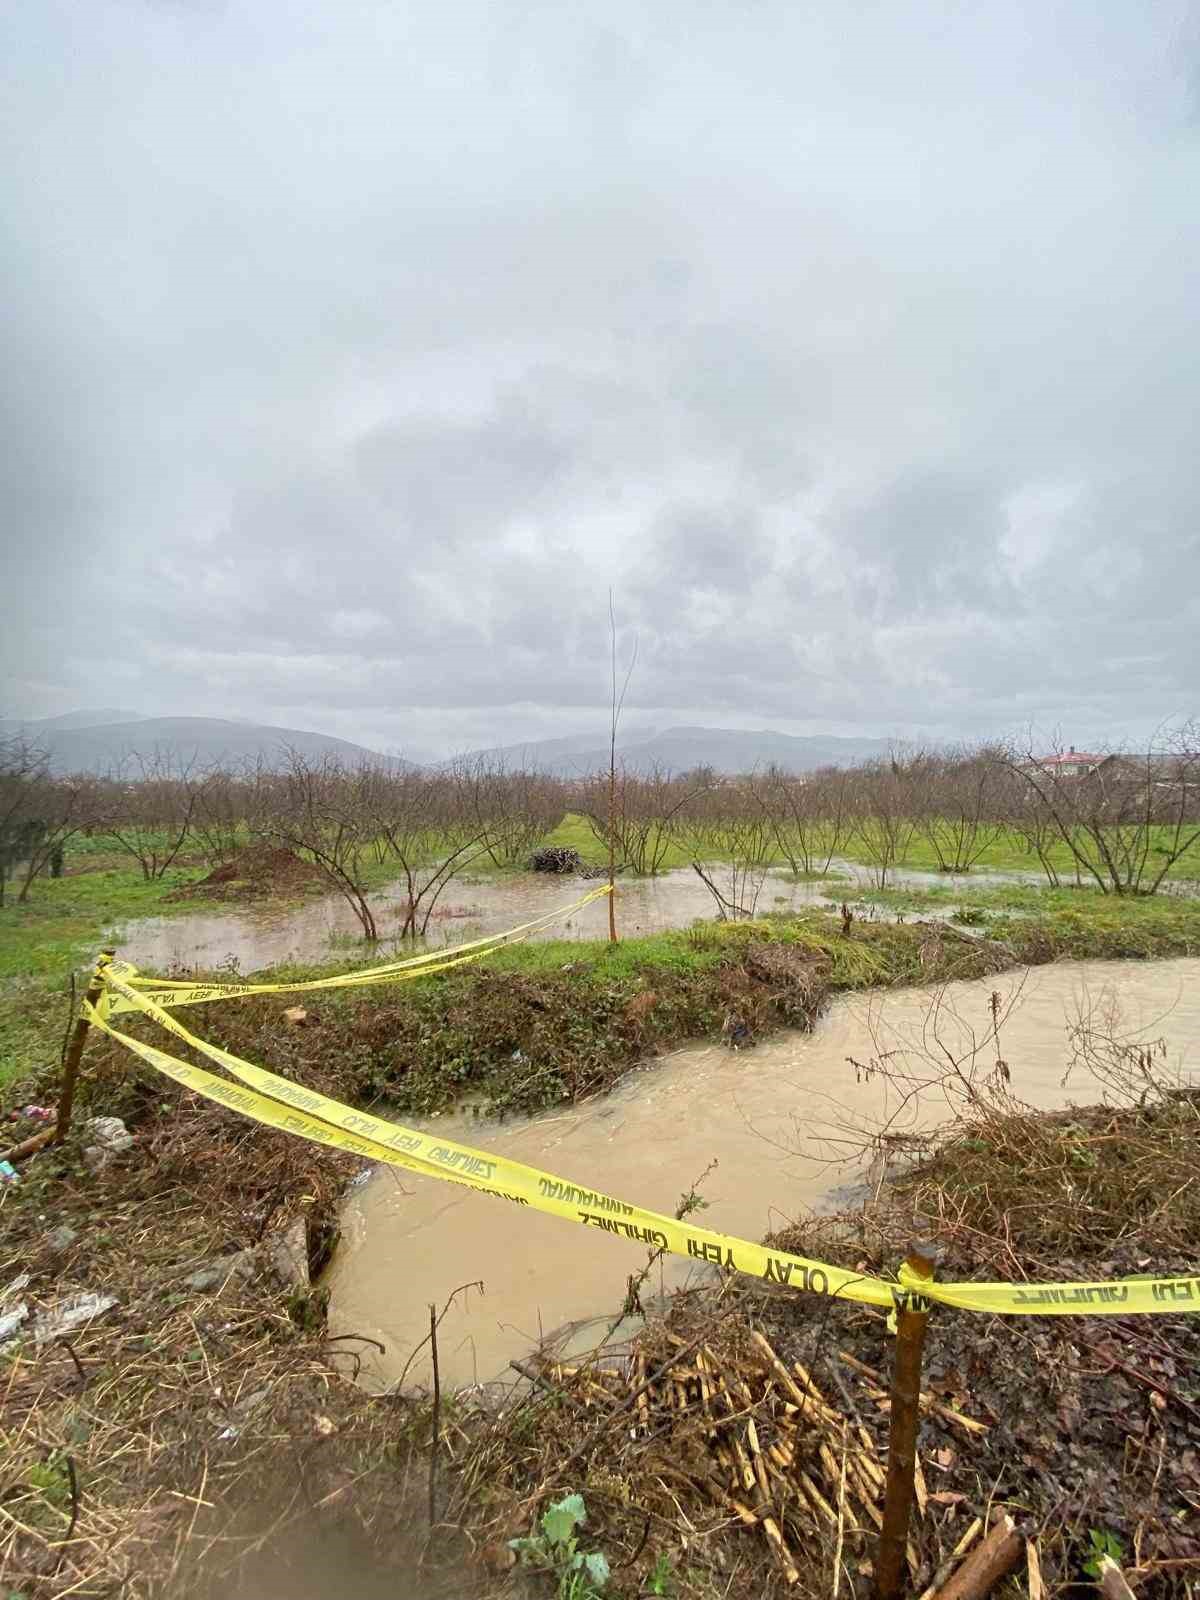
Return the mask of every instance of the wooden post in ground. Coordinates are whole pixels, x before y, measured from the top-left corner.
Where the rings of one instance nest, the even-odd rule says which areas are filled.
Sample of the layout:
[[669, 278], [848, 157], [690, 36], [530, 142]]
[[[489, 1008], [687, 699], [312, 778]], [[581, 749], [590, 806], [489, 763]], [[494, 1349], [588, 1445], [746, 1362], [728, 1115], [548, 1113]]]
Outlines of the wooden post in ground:
[[609, 936], [610, 942], [618, 942], [615, 915], [615, 825], [616, 803], [615, 754], [615, 723], [614, 726], [614, 739], [610, 759], [608, 808], [608, 882], [609, 886], [608, 903]]
[[437, 1335], [438, 1321], [435, 1303], [429, 1303], [430, 1334], [433, 1380], [433, 1396], [428, 1491], [428, 1510], [429, 1526], [432, 1531], [436, 1521], [436, 1497], [438, 1454], [440, 1442], [440, 1379]]
[[[69, 1129], [80, 1063], [90, 1024], [80, 1008], [63, 1056], [63, 1071], [57, 1110], [57, 1120], [54, 1137], [56, 1143], [61, 1143]], [[103, 989], [101, 974], [103, 969], [114, 957], [116, 950], [109, 948], [102, 951], [98, 958], [84, 999], [94, 1006], [100, 999]]]
[[[911, 1290], [896, 1313], [896, 1343], [891, 1399], [885, 1504], [876, 1565], [875, 1600], [898, 1600], [903, 1587], [908, 1534], [914, 1490], [923, 1349], [928, 1319], [928, 1302]], [[905, 1261], [914, 1277], [932, 1280], [937, 1257], [934, 1245], [914, 1242]]]

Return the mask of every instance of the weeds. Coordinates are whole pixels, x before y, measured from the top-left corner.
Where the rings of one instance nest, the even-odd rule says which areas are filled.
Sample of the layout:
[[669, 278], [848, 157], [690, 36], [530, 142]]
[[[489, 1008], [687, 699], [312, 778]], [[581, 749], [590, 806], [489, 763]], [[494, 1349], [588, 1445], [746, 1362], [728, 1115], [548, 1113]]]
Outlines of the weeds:
[[511, 1539], [509, 1545], [523, 1563], [550, 1574], [556, 1579], [558, 1600], [597, 1600], [611, 1576], [608, 1561], [601, 1552], [595, 1551], [585, 1554], [579, 1550], [579, 1531], [588, 1519], [583, 1496], [575, 1492], [550, 1505], [540, 1518], [540, 1531], [531, 1536]]
[[654, 1566], [646, 1580], [646, 1588], [651, 1595], [658, 1597], [674, 1597], [677, 1592], [677, 1583], [673, 1561], [668, 1553], [664, 1551], [659, 1553]]

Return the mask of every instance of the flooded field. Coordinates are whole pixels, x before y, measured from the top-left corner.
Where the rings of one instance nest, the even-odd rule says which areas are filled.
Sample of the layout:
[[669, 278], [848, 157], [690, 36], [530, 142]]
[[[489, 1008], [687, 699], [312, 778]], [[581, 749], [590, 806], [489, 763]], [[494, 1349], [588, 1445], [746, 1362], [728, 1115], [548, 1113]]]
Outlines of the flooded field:
[[[233, 962], [243, 974], [288, 960], [326, 962], [334, 951], [363, 952], [360, 927], [348, 903], [340, 895], [331, 895], [280, 914], [198, 911], [191, 915], [141, 919], [127, 924], [119, 939], [119, 955], [148, 971], [209, 969]], [[437, 946], [495, 933], [544, 915], [581, 897], [592, 885], [575, 877], [524, 873], [492, 879], [456, 880], [443, 895], [430, 926], [428, 943]], [[629, 878], [618, 881], [618, 927], [624, 938], [684, 927], [715, 914], [715, 900], [694, 871], [684, 867], [654, 878]], [[833, 864], [839, 878], [799, 883], [777, 870], [767, 874], [757, 901], [758, 912], [797, 910], [813, 905], [834, 906], [871, 884], [869, 869], [842, 860]], [[904, 870], [888, 876], [896, 886], [983, 887], [1027, 880], [1019, 875], [975, 873], [968, 878]], [[382, 937], [374, 948], [383, 956], [394, 950], [403, 913], [398, 883], [370, 897]], [[601, 899], [540, 936], [584, 940], [607, 938], [607, 907]], [[939, 915], [949, 915], [954, 907], [939, 905]]]
[[[686, 1047], [637, 1070], [610, 1096], [514, 1125], [445, 1116], [435, 1123], [447, 1136], [502, 1153], [571, 1180], [668, 1213], [713, 1160], [719, 1164], [703, 1182], [704, 1226], [753, 1239], [825, 1201], [833, 1187], [864, 1178], [863, 1145], [896, 1106], [883, 1082], [858, 1083], [853, 1065], [898, 1050], [912, 1063], [943, 1043], [961, 1058], [989, 1031], [989, 996], [998, 990], [1004, 1004], [1003, 1049], [1018, 1097], [1041, 1108], [1101, 1100], [1099, 1086], [1077, 1074], [1062, 1084], [1072, 1056], [1066, 1029], [1084, 1011], [1115, 1013], [1123, 1035], [1168, 1041], [1168, 1065], [1187, 1078], [1200, 1076], [1200, 959], [1157, 962], [1062, 963], [944, 987], [937, 997], [917, 990], [878, 993], [838, 1000], [811, 1034], [787, 1033], [740, 1054], [715, 1046]], [[440, 1358], [443, 1383], [465, 1385], [499, 1378], [509, 1363], [549, 1336], [590, 1347], [622, 1303], [627, 1276], [643, 1266], [646, 1249], [539, 1213], [522, 1212], [443, 1183], [381, 1168], [349, 1198], [342, 1241], [330, 1271], [330, 1332], [363, 1334], [385, 1345], [382, 1358], [363, 1345], [364, 1381], [382, 1387], [397, 1381], [428, 1328], [428, 1303], [443, 1305], [457, 1287], [481, 1279], [485, 1288], [460, 1294], [442, 1326]], [[647, 1288], [661, 1291], [686, 1280], [689, 1264], [670, 1257]], [[931, 1097], [921, 1111], [896, 1125], [904, 1130], [936, 1122], [946, 1107]], [[428, 1382], [427, 1351], [409, 1366], [406, 1384]]]

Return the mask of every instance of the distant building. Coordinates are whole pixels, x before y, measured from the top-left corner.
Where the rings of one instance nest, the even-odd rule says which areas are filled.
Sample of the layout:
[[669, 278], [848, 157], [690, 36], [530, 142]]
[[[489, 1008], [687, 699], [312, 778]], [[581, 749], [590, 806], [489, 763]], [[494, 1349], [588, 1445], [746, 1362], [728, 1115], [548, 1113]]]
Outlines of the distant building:
[[1115, 758], [1110, 755], [1082, 752], [1071, 746], [1067, 752], [1037, 757], [1027, 765], [1031, 768], [1039, 768], [1051, 776], [1064, 778], [1087, 777]]

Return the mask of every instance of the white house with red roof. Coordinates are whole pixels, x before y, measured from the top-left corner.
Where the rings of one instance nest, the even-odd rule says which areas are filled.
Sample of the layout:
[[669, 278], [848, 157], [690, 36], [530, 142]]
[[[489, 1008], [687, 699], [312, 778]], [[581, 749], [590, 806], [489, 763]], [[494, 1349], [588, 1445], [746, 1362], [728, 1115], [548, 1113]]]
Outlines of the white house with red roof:
[[1042, 769], [1052, 776], [1067, 778], [1088, 776], [1114, 758], [1110, 755], [1077, 751], [1072, 745], [1067, 752], [1035, 757], [1031, 765]]

